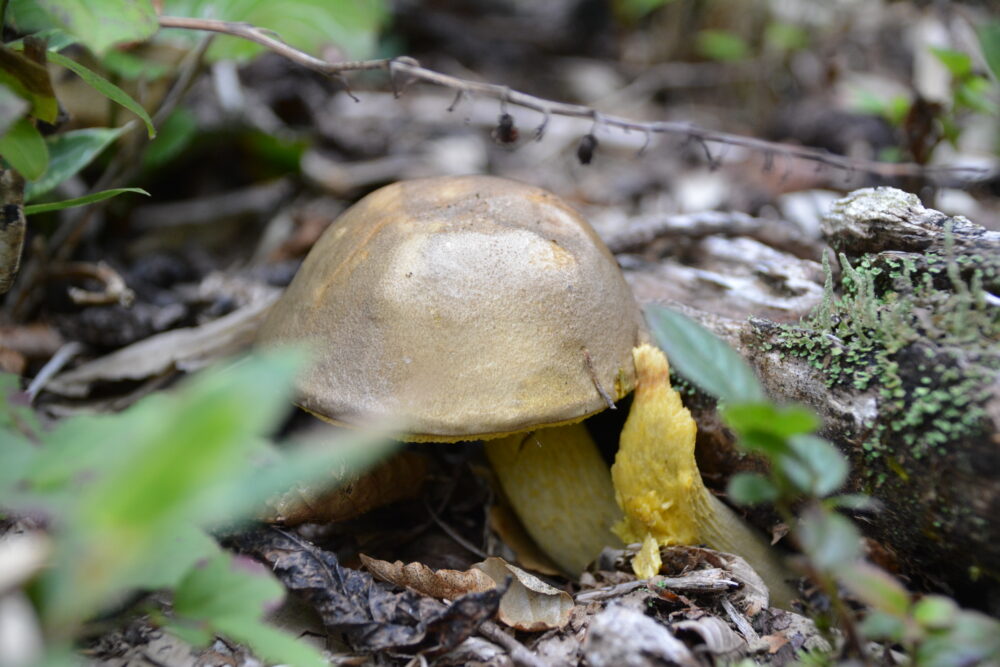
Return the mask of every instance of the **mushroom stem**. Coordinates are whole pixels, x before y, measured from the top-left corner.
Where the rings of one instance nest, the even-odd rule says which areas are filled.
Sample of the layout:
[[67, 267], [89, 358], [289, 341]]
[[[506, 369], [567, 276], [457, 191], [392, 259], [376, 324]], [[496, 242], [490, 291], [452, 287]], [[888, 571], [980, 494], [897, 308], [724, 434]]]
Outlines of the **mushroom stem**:
[[582, 422], [507, 436], [485, 442], [486, 452], [506, 496], [527, 531], [543, 551], [567, 574], [577, 577], [605, 546], [620, 546], [621, 542], [610, 528], [621, 518], [608, 467]]
[[[636, 390], [629, 416], [622, 431], [619, 451], [611, 471], [618, 503], [626, 516], [615, 528], [615, 532], [626, 542], [642, 542], [651, 536], [659, 545], [706, 544], [712, 548], [742, 556], [757, 572], [769, 588], [772, 605], [787, 608], [794, 595], [786, 580], [787, 572], [776, 552], [749, 526], [704, 486], [694, 455], [696, 424], [669, 381], [669, 367], [663, 351], [649, 345], [641, 345], [633, 351], [637, 375]], [[636, 572], [640, 576], [651, 576], [649, 572]]]

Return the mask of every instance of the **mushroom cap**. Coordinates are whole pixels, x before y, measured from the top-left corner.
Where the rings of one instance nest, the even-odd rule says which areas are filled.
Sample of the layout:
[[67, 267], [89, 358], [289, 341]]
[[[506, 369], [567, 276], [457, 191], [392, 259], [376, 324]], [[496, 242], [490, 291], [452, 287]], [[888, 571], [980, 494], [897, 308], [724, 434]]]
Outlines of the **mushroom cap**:
[[457, 440], [478, 439], [579, 420], [608, 406], [601, 392], [616, 400], [630, 392], [636, 381], [631, 349], [645, 338], [641, 312], [613, 256], [586, 221], [562, 200], [542, 189], [495, 176], [456, 176], [403, 181], [376, 190], [343, 213], [318, 240], [286, 292], [271, 310], [259, 334], [262, 344], [308, 341], [316, 352], [313, 364], [298, 382], [299, 405], [330, 422], [357, 425], [388, 419], [412, 435], [408, 439]]

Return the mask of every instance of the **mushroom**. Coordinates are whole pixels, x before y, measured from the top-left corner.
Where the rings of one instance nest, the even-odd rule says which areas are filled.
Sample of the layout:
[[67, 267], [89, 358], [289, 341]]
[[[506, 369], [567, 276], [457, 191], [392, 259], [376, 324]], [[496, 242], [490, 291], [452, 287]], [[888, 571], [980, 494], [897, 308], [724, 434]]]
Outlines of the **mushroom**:
[[259, 335], [263, 344], [310, 340], [319, 354], [297, 385], [298, 405], [326, 421], [350, 426], [381, 421], [403, 424], [407, 440], [443, 442], [486, 440], [487, 454], [509, 502], [539, 546], [566, 572], [576, 576], [607, 545], [621, 544], [610, 528], [620, 516], [607, 466], [580, 420], [609, 407], [632, 390], [635, 376], [631, 350], [645, 337], [641, 313], [613, 256], [579, 214], [550, 192], [510, 180], [483, 175], [412, 180], [383, 187], [348, 209], [319, 239], [283, 296], [269, 314]]
[[[703, 542], [741, 554], [744, 541], [756, 550], [763, 542], [703, 486], [693, 458], [694, 423], [669, 385], [664, 356], [647, 344], [641, 312], [613, 256], [581, 216], [550, 192], [510, 180], [483, 175], [412, 180], [383, 187], [351, 207], [319, 239], [288, 289], [269, 314], [259, 336], [264, 344], [310, 340], [319, 354], [298, 383], [298, 405], [326, 421], [350, 426], [381, 420], [404, 424], [407, 440], [446, 442], [485, 440], [487, 455], [510, 503], [533, 539], [566, 574], [577, 575], [607, 545], [621, 544], [611, 528], [626, 541], [645, 540], [648, 564], [659, 544]], [[611, 473], [581, 421], [613, 405], [633, 389], [639, 367], [641, 388], [626, 424], [615, 469], [616, 498]], [[686, 529], [663, 529], [672, 520]]]

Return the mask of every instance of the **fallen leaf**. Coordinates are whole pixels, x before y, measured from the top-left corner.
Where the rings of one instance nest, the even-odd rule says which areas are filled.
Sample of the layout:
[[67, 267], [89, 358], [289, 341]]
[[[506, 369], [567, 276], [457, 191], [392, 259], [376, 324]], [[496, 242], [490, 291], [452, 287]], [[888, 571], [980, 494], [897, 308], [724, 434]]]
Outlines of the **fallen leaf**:
[[771, 635], [767, 635], [761, 638], [767, 645], [768, 653], [773, 654], [780, 650], [785, 645], [789, 643], [789, 639], [785, 636], [780, 634], [775, 634]]
[[746, 642], [724, 621], [718, 617], [707, 613], [699, 618], [680, 621], [672, 625], [674, 632], [684, 631], [693, 632], [700, 637], [706, 649], [713, 654], [727, 654], [745, 648]]
[[501, 600], [498, 615], [499, 620], [513, 628], [526, 631], [539, 631], [564, 627], [568, 622], [574, 606], [573, 598], [567, 593], [545, 583], [533, 575], [518, 568], [497, 557], [491, 557], [473, 566], [488, 575], [498, 586], [502, 586], [506, 580], [511, 579], [511, 584]]
[[355, 649], [361, 651], [393, 650], [434, 654], [451, 650], [477, 631], [481, 624], [496, 615], [504, 588], [465, 595], [449, 605], [409, 591], [398, 593], [387, 590], [367, 573], [341, 566], [335, 554], [320, 548], [292, 533], [270, 527], [227, 536], [225, 543], [243, 553], [251, 555], [270, 565], [275, 574], [289, 590], [294, 591], [319, 614], [328, 630], [343, 632]]
[[442, 569], [437, 571], [419, 562], [405, 564], [400, 561], [391, 562], [375, 559], [360, 553], [360, 559], [367, 569], [377, 578], [427, 596], [452, 600], [468, 593], [482, 592], [496, 588], [496, 582], [481, 570], [475, 568], [464, 571]]
[[370, 572], [378, 578], [422, 594], [437, 598], [452, 599], [471, 593], [480, 593], [510, 584], [500, 601], [498, 619], [505, 624], [519, 630], [534, 632], [565, 627], [575, 604], [570, 595], [545, 583], [533, 575], [497, 557], [491, 557], [466, 571], [448, 570], [434, 570], [421, 563], [392, 563], [371, 558], [362, 554], [360, 558]]

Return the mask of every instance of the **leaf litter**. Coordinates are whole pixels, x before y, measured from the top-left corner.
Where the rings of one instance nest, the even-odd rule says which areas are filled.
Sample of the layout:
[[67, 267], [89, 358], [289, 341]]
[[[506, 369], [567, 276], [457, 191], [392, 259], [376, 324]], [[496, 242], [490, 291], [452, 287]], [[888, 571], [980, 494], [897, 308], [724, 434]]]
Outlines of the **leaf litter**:
[[318, 612], [328, 630], [342, 633], [354, 649], [362, 652], [393, 651], [434, 655], [456, 648], [497, 612], [505, 587], [466, 594], [458, 597], [449, 605], [411, 591], [395, 592], [375, 580], [371, 574], [342, 566], [334, 553], [318, 547], [283, 530], [269, 528], [249, 531], [229, 537], [229, 546], [267, 563], [288, 589], [301, 597]]
[[264, 526], [229, 535], [223, 541], [229, 548], [264, 561], [291, 592], [319, 615], [327, 632], [342, 635], [352, 651], [362, 654], [422, 656], [436, 664], [507, 664], [516, 647], [526, 651], [516, 663], [544, 665], [576, 664], [583, 660], [592, 665], [643, 665], [658, 661], [686, 665], [704, 665], [702, 653], [728, 659], [741, 655], [755, 655], [773, 665], [792, 661], [800, 649], [824, 644], [813, 622], [795, 613], [765, 607], [767, 589], [741, 557], [696, 547], [663, 547], [662, 575], [640, 582], [629, 571], [635, 548], [607, 552], [582, 579], [576, 598], [500, 558], [492, 557], [465, 570], [435, 569], [420, 562], [386, 561], [360, 554], [359, 558], [367, 572], [344, 566], [336, 554], [286, 529]]

